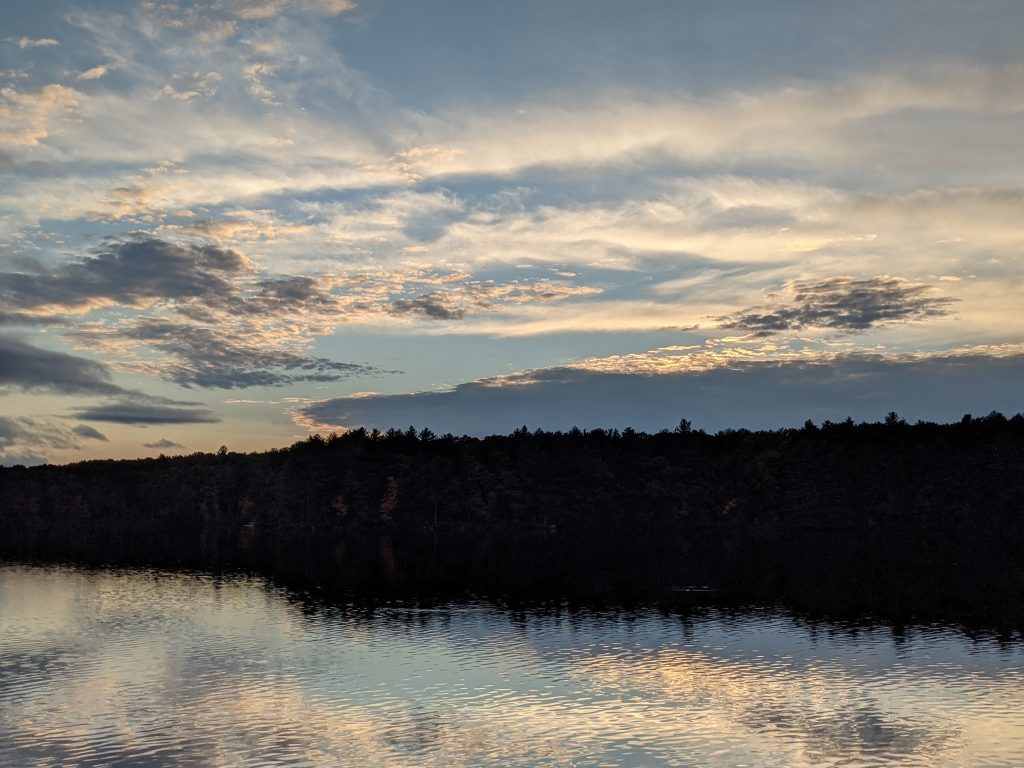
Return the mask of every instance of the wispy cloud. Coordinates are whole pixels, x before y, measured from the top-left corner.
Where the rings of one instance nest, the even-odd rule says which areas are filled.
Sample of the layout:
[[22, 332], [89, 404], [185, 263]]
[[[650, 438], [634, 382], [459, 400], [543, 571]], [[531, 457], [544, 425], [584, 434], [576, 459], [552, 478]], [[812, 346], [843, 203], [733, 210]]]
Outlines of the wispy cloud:
[[76, 76], [76, 80], [84, 81], [97, 80], [103, 77], [111, 71], [112, 67], [109, 65], [97, 65], [81, 72]]
[[262, 20], [271, 19], [287, 11], [295, 11], [309, 13], [326, 17], [335, 16], [352, 10], [356, 8], [355, 0], [226, 0], [219, 4], [226, 10], [240, 19], [249, 20]]
[[46, 463], [49, 452], [54, 450], [62, 452], [79, 450], [83, 447], [82, 440], [107, 441], [106, 437], [96, 430], [86, 425], [80, 425], [70, 429], [63, 425], [47, 418], [23, 416], [15, 417], [0, 416], [0, 465]]
[[788, 283], [782, 294], [769, 294], [767, 302], [763, 305], [718, 318], [723, 327], [767, 333], [813, 327], [858, 331], [881, 325], [918, 321], [949, 314], [953, 299], [939, 295], [932, 286], [911, 283], [899, 277], [879, 276], [862, 280], [845, 277], [834, 277], [821, 280], [798, 280]]
[[154, 93], [154, 98], [157, 99], [166, 97], [180, 101], [189, 101], [199, 98], [210, 98], [216, 95], [220, 81], [224, 78], [219, 72], [212, 71], [203, 73], [195, 73], [185, 76], [177, 76]]
[[62, 118], [74, 112], [83, 97], [76, 90], [59, 84], [50, 84], [33, 91], [20, 91], [12, 87], [0, 88], [0, 145], [34, 147], [49, 136], [55, 124]]
[[503, 284], [485, 283], [474, 283], [428, 292], [410, 299], [397, 299], [391, 302], [388, 312], [398, 315], [417, 316], [432, 320], [461, 320], [473, 311], [500, 310], [516, 305], [558, 302], [574, 297], [598, 295], [603, 289], [542, 280]]
[[[866, 157], [883, 155], [906, 168], [896, 156], [897, 147], [910, 146], [915, 137], [888, 124], [884, 143], [871, 134], [877, 121], [914, 112], [932, 113], [938, 121], [960, 112], [1011, 114], [1020, 106], [1019, 85], [1024, 77], [1023, 67], [948, 66], [926, 77], [910, 72], [851, 77], [842, 82], [825, 84], [809, 82], [698, 97], [685, 93], [640, 95], [635, 92], [603, 94], [581, 104], [579, 100], [521, 104], [514, 108], [429, 116], [423, 122], [424, 143], [403, 151], [417, 153], [421, 178], [454, 173], [512, 174], [526, 168], [548, 166], [562, 168], [651, 161], [654, 157], [704, 165], [766, 163], [781, 168], [828, 162], [851, 166]], [[396, 170], [406, 163], [404, 154], [394, 156]], [[950, 147], [954, 155], [969, 149]]]
[[35, 39], [27, 37], [22, 37], [18, 38], [6, 38], [5, 41], [16, 45], [22, 49], [30, 49], [35, 48], [57, 46], [61, 44], [58, 40], [51, 38], [43, 38]]
[[17, 445], [37, 447], [46, 447], [62, 449], [76, 447], [78, 443], [73, 432], [48, 422], [29, 417], [0, 417], [0, 451], [5, 451], [11, 447]]
[[198, 325], [150, 320], [124, 324], [109, 330], [86, 330], [72, 335], [77, 340], [106, 348], [119, 345], [142, 345], [166, 355], [167, 362], [153, 366], [152, 372], [185, 387], [233, 389], [257, 386], [272, 387], [291, 385], [302, 382], [331, 382], [354, 376], [376, 375], [384, 372], [371, 366], [335, 361], [260, 344], [258, 340], [248, 341], [240, 335]]

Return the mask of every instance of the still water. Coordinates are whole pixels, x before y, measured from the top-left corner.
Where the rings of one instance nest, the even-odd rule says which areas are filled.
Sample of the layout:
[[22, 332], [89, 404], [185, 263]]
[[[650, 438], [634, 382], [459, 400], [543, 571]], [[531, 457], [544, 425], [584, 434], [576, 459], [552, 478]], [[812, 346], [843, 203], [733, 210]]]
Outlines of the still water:
[[654, 766], [1024, 766], [1024, 653], [1019, 646], [971, 640], [953, 630], [851, 630], [803, 623], [782, 615], [709, 613], [686, 620], [655, 614], [518, 614], [479, 604], [429, 610], [344, 608], [299, 599], [260, 581], [150, 572], [91, 572], [72, 569], [0, 566], [0, 766]]

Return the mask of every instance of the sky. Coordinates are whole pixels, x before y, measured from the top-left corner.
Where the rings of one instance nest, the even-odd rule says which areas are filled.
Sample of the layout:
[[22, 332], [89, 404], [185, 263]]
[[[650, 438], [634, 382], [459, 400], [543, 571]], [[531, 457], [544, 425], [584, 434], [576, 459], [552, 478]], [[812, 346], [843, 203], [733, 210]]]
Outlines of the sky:
[[415, 3], [392, 0], [162, 0], [4, 3], [0, 37], [0, 464], [279, 447], [316, 432], [398, 427], [480, 435], [528, 428], [671, 428], [683, 418], [704, 429], [785, 427], [826, 420], [878, 421], [891, 409], [911, 421], [1024, 411], [1024, 63], [1019, 44], [1024, 6], [1015, 0], [873, 2], [585, 0]]

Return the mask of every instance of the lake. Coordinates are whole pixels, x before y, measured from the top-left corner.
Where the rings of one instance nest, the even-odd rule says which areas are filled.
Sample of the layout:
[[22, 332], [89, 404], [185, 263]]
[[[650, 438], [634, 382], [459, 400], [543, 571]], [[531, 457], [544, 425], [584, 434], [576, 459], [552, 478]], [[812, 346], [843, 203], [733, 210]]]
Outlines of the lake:
[[1020, 644], [968, 637], [952, 628], [850, 627], [802, 621], [781, 611], [704, 609], [686, 616], [636, 612], [513, 611], [486, 604], [456, 604], [440, 608], [370, 607], [321, 602], [254, 578], [10, 565], [0, 566], [0, 766], [699, 766], [1018, 766], [1024, 763], [1024, 652]]

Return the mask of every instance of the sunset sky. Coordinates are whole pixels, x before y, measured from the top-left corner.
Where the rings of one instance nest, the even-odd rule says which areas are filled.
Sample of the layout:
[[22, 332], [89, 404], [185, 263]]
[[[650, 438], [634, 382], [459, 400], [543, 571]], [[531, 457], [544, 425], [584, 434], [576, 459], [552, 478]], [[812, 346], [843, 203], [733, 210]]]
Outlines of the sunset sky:
[[428, 426], [437, 432], [485, 434], [519, 427], [672, 427], [684, 416], [705, 429], [781, 427], [828, 419], [880, 420], [890, 409], [913, 421], [1024, 411], [1024, 5], [1016, 0], [861, 2], [668, 1], [408, 2], [377, 0], [3, 1], [0, 39], [0, 464], [280, 447], [310, 434], [352, 427]]

